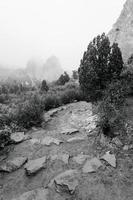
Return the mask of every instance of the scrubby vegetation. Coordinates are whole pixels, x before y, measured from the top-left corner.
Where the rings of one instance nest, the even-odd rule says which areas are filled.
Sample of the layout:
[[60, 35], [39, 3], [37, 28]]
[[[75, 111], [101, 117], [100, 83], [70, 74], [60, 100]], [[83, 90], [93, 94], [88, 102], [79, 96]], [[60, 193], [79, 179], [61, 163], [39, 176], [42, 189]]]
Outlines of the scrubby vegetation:
[[53, 84], [49, 85], [49, 90], [43, 90], [44, 88], [40, 90], [40, 85], [38, 88], [31, 91], [27, 91], [27, 89], [24, 93], [22, 90], [20, 94], [13, 94], [8, 93], [8, 98], [4, 99], [4, 102], [1, 104], [0, 109], [1, 113], [0, 120], [0, 128], [4, 130], [5, 129], [10, 130], [11, 132], [24, 130], [30, 128], [34, 126], [41, 126], [42, 121], [45, 120], [43, 117], [44, 112], [50, 110], [48, 109], [56, 108], [62, 105], [76, 101], [78, 101], [83, 100], [83, 96], [78, 84], [73, 81], [71, 81], [62, 86], [60, 86]]
[[121, 135], [123, 134], [125, 125], [124, 121], [125, 119], [125, 111], [124, 107], [126, 98], [127, 90], [126, 91], [127, 82], [125, 78], [122, 74], [124, 70], [124, 66], [120, 49], [119, 50], [118, 44], [114, 43], [111, 47], [108, 37], [104, 34], [100, 36], [98, 35], [89, 45], [86, 52], [84, 54], [78, 71], [79, 73], [79, 82], [82, 90], [85, 95], [87, 100], [91, 101], [98, 104], [98, 111], [100, 119], [99, 124], [104, 134], [111, 137], [115, 136], [115, 133], [119, 131]]
[[74, 70], [71, 79], [66, 72], [60, 76], [58, 80], [52, 83], [48, 83], [44, 79], [41, 83], [37, 82], [34, 86], [14, 83], [13, 85], [7, 84], [0, 86], [0, 129], [5, 131], [0, 133], [0, 148], [4, 147], [7, 143], [9, 135], [6, 133], [11, 133], [17, 131], [23, 131], [35, 126], [41, 126], [42, 122], [45, 120], [43, 114], [48, 110], [76, 101], [86, 100], [98, 105], [98, 111], [100, 118], [99, 126], [100, 126], [104, 134], [110, 137], [114, 137], [115, 133], [120, 132], [120, 134], [124, 134], [125, 120], [126, 120], [125, 111], [126, 98], [127, 94], [132, 96], [133, 88], [133, 84], [132, 80], [133, 75], [132, 66], [133, 64], [131, 55], [127, 63], [123, 63], [121, 52], [117, 44], [110, 45], [108, 37], [104, 34], [100, 36], [96, 36], [88, 46], [87, 50], [84, 54], [78, 71]]

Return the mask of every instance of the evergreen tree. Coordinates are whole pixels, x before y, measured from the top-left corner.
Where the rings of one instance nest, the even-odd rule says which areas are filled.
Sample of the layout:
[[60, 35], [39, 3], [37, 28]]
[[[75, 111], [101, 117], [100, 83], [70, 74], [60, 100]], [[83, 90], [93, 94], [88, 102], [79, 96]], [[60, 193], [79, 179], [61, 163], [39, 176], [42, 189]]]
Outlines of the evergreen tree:
[[88, 46], [87, 50], [84, 54], [80, 66], [78, 70], [79, 76], [79, 81], [81, 88], [83, 91], [86, 97], [93, 101], [97, 100], [102, 94], [102, 93], [106, 88], [109, 83], [111, 83], [112, 79], [117, 78], [118, 78], [122, 70], [123, 66], [123, 62], [121, 52], [117, 44], [114, 43], [111, 47], [109, 39], [104, 33], [101, 36], [99, 35], [93, 39], [93, 40]]
[[41, 91], [46, 91], [47, 92], [49, 90], [46, 80], [43, 80], [41, 86]]

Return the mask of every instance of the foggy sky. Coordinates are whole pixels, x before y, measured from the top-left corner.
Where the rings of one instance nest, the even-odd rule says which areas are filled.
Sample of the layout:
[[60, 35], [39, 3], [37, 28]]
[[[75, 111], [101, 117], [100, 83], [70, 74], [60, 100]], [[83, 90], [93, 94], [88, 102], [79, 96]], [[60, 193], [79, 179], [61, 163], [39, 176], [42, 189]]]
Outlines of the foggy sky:
[[85, 51], [90, 40], [95, 36], [104, 32], [108, 33], [114, 23], [118, 17], [125, 1], [126, 0], [0, 0], [0, 63], [5, 64], [12, 66], [25, 67], [28, 60], [32, 58], [40, 58], [45, 60], [52, 55], [56, 55], [59, 59], [63, 68], [68, 69], [72, 69], [78, 67], [84, 51]]

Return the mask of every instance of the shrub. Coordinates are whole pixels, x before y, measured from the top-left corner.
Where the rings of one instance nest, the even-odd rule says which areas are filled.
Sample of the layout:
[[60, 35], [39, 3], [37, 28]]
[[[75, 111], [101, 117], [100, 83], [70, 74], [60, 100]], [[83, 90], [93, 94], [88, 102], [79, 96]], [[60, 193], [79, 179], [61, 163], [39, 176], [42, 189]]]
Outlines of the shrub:
[[9, 99], [8, 95], [6, 94], [1, 94], [0, 97], [0, 103], [2, 104], [6, 103]]
[[0, 132], [0, 150], [5, 147], [5, 146], [9, 144], [10, 140], [10, 132], [5, 130], [1, 131]]
[[55, 108], [60, 106], [61, 104], [60, 100], [58, 96], [54, 94], [50, 94], [46, 96], [44, 102], [45, 106], [45, 110], [48, 111], [50, 109]]
[[62, 74], [59, 78], [56, 83], [58, 85], [65, 85], [65, 83], [69, 82], [70, 78], [68, 74], [66, 73], [68, 72], [64, 72], [64, 74]]
[[10, 118], [12, 118], [12, 121], [21, 127], [28, 129], [29, 128], [33, 126], [39, 126], [42, 122], [43, 119], [42, 116], [44, 109], [44, 105], [41, 99], [38, 95], [33, 95], [30, 100], [26, 100], [24, 103], [20, 103], [17, 108], [15, 112], [11, 114]]
[[47, 92], [49, 89], [48, 85], [47, 84], [46, 80], [43, 80], [41, 84], [41, 91], [43, 91]]
[[121, 134], [125, 133], [125, 122], [126, 118], [125, 111], [125, 105], [126, 89], [124, 83], [121, 81], [117, 81], [115, 82], [110, 84], [104, 95], [103, 99], [100, 104], [99, 106], [100, 122], [99, 124], [104, 134], [111, 137], [115, 136], [115, 132], [120, 132]]

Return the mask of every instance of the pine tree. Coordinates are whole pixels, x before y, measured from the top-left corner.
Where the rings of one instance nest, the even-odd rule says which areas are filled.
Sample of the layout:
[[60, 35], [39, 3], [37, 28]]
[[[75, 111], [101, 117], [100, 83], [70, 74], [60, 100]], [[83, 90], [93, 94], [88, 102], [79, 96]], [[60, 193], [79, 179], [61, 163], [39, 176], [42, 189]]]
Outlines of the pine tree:
[[81, 61], [80, 66], [78, 70], [79, 76], [79, 82], [82, 90], [87, 98], [89, 97], [89, 100], [94, 101], [101, 97], [102, 93], [106, 88], [109, 83], [115, 78], [118, 78], [122, 70], [123, 66], [123, 62], [121, 52], [117, 44], [115, 42], [111, 47], [109, 39], [104, 33], [101, 36], [99, 35], [93, 39], [93, 41], [89, 44], [86, 52], [84, 53], [83, 58]]

